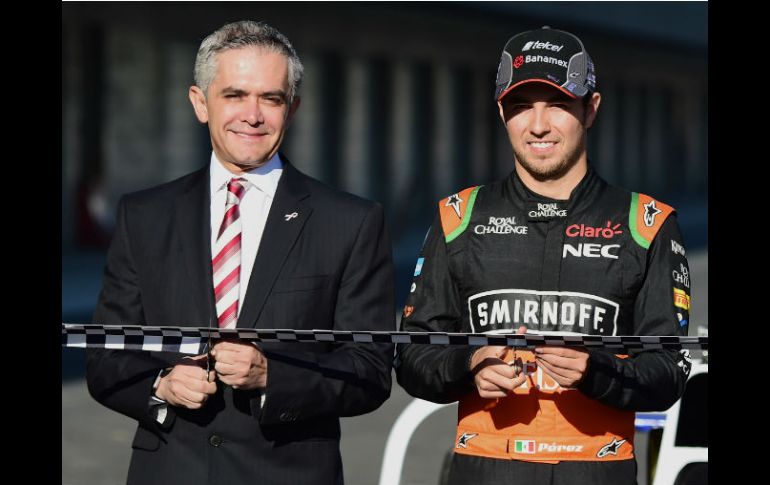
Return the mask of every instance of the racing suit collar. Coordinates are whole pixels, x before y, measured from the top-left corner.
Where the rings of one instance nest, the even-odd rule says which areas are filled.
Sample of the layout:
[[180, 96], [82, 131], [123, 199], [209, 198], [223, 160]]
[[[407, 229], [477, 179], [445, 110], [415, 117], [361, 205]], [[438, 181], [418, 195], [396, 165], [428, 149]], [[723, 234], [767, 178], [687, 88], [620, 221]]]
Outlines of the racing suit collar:
[[555, 203], [564, 206], [570, 214], [581, 211], [588, 207], [597, 196], [603, 181], [595, 171], [590, 163], [589, 164], [586, 174], [572, 191], [567, 201], [554, 199], [538, 194], [527, 187], [517, 175], [515, 170], [512, 170], [509, 176], [511, 183], [506, 185], [513, 201], [517, 201], [524, 202], [525, 206], [527, 202], [538, 203]]

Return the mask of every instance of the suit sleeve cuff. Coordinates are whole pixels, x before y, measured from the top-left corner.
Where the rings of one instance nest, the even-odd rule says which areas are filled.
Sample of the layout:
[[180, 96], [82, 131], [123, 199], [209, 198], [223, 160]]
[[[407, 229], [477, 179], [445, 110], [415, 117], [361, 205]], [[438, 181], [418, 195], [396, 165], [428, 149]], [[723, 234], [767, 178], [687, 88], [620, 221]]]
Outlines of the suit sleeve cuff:
[[150, 415], [161, 427], [165, 428], [169, 426], [172, 420], [168, 405], [166, 401], [156, 396], [155, 393], [159, 385], [161, 378], [168, 373], [168, 369], [161, 369], [152, 385], [152, 393], [149, 399], [148, 406], [148, 411]]
[[450, 356], [449, 370], [452, 377], [451, 381], [459, 383], [473, 385], [473, 374], [471, 371], [470, 365], [473, 354], [480, 348], [473, 346], [457, 348]]
[[583, 379], [578, 385], [578, 389], [585, 395], [594, 399], [599, 399], [606, 395], [612, 384], [615, 372], [614, 355], [601, 351], [593, 350], [589, 350], [589, 360], [587, 369]]

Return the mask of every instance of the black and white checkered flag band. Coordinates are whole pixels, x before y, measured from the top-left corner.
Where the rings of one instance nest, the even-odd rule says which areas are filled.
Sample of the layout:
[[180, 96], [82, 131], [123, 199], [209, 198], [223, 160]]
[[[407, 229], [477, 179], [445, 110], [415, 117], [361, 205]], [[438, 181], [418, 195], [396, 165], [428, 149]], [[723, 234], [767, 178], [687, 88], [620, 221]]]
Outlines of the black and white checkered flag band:
[[235, 339], [257, 342], [334, 342], [453, 345], [485, 346], [492, 345], [526, 348], [545, 345], [554, 346], [639, 350], [692, 348], [708, 350], [708, 337], [685, 336], [617, 336], [572, 335], [498, 334], [415, 332], [305, 330], [279, 329], [250, 329], [242, 328], [224, 329], [200, 327], [140, 326], [127, 326], [62, 323], [62, 346], [72, 348], [100, 348], [126, 350], [165, 351], [197, 355], [204, 353], [208, 339]]

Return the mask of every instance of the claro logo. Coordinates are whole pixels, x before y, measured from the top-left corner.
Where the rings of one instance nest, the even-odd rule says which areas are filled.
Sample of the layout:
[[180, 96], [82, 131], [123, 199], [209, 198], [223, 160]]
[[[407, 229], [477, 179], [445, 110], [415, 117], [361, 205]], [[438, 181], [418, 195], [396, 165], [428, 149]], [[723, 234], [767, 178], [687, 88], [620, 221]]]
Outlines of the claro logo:
[[620, 231], [621, 224], [617, 223], [613, 225], [611, 221], [607, 221], [605, 226], [591, 226], [583, 224], [573, 224], [567, 227], [565, 233], [567, 237], [576, 237], [595, 238], [612, 239], [617, 235], [623, 234], [621, 229]]

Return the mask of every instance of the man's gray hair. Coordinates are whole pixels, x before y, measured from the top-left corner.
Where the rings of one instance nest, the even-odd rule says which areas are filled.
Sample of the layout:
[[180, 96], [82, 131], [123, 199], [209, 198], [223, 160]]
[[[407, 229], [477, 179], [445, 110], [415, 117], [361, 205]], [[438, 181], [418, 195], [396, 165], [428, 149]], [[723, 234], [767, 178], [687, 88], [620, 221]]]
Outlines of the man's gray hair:
[[230, 49], [235, 49], [253, 46], [262, 47], [283, 55], [288, 59], [288, 81], [289, 85], [288, 102], [291, 103], [299, 90], [303, 75], [304, 68], [294, 48], [286, 36], [274, 28], [263, 22], [243, 21], [226, 24], [205, 38], [200, 45], [196, 58], [194, 70], [194, 76], [195, 84], [208, 96], [207, 91], [217, 73], [217, 54]]

